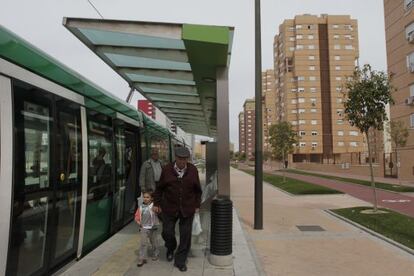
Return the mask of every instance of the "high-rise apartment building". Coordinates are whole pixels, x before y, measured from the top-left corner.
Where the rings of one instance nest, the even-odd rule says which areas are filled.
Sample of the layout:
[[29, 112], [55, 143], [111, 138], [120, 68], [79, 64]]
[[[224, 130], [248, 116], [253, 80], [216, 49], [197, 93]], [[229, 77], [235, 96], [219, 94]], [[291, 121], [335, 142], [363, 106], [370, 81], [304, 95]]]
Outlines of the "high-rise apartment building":
[[263, 152], [271, 152], [271, 147], [269, 143], [269, 129], [271, 125], [276, 124], [276, 100], [275, 79], [274, 70], [267, 70], [262, 73], [262, 98], [263, 130]]
[[359, 56], [358, 47], [358, 30], [357, 21], [352, 19], [348, 16], [339, 16], [323, 15], [319, 17], [312, 15], [299, 15], [292, 19], [285, 20], [279, 27], [279, 34], [274, 37], [274, 68], [276, 88], [276, 117], [278, 121], [289, 121], [297, 132], [300, 139], [293, 154], [293, 161], [328, 162], [335, 160], [339, 161], [342, 154], [363, 152], [363, 137], [360, 132], [349, 124], [344, 115], [344, 107], [343, 103], [345, 94], [344, 84], [347, 78], [352, 75]]
[[385, 27], [386, 35], [386, 42], [388, 66], [388, 72], [393, 74], [392, 84], [396, 90], [393, 94], [395, 104], [390, 106], [390, 116], [392, 120], [396, 120], [403, 121], [409, 130], [409, 136], [406, 146], [398, 149], [400, 162], [401, 166], [399, 170], [399, 175], [401, 179], [410, 180], [414, 179], [414, 78], [414, 0], [384, 0]]
[[246, 143], [245, 136], [245, 124], [244, 112], [240, 112], [239, 115], [239, 150], [239, 154], [245, 154], [246, 152], [246, 148], [245, 141]]
[[254, 159], [255, 145], [255, 100], [253, 99], [247, 99], [244, 104], [243, 107], [244, 118], [245, 140], [245, 151], [247, 160], [251, 160]]

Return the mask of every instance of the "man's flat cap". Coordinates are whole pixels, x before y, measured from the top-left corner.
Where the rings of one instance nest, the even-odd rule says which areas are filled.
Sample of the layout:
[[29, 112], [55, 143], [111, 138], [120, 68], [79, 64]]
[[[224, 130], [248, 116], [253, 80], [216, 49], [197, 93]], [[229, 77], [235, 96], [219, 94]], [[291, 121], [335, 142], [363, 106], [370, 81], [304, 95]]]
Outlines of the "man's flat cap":
[[183, 158], [187, 158], [190, 157], [190, 153], [188, 149], [184, 147], [176, 147], [175, 150], [175, 156]]

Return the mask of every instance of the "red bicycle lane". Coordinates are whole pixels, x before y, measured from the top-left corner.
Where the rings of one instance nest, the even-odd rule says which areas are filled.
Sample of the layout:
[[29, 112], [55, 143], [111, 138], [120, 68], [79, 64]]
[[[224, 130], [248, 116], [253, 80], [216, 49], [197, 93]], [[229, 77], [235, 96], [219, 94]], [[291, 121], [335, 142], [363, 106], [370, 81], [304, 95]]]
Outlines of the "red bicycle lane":
[[[350, 183], [313, 176], [294, 174], [290, 173], [286, 173], [286, 176], [292, 178], [334, 189], [350, 195], [357, 198], [372, 204], [374, 202], [374, 198], [373, 191], [371, 187]], [[381, 189], [377, 189], [377, 198], [378, 206], [387, 208], [406, 215], [414, 218], [414, 197], [405, 195], [399, 193], [387, 191]], [[276, 174], [280, 175], [279, 173]]]

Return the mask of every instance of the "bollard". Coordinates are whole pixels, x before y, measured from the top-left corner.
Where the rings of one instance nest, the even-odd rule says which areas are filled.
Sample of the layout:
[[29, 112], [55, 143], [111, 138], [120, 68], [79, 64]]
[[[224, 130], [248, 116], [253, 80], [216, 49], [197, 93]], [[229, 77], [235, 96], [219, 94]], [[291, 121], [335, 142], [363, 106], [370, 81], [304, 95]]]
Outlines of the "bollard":
[[220, 196], [214, 199], [211, 204], [211, 222], [210, 253], [209, 260], [211, 264], [218, 266], [227, 266], [232, 265], [232, 224], [233, 220], [232, 213], [232, 201], [228, 197]]

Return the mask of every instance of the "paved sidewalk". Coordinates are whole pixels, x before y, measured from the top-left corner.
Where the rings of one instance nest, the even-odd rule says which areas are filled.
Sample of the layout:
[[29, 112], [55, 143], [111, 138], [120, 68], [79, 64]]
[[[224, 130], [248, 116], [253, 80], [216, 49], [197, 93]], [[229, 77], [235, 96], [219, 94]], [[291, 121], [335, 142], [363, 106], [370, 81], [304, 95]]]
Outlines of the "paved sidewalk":
[[[123, 229], [79, 261], [71, 263], [57, 273], [55, 275], [70, 276], [84, 276], [88, 275], [101, 276], [105, 276], [109, 275], [114, 276], [152, 276], [173, 276], [177, 275], [200, 276], [224, 276], [243, 275], [254, 276], [258, 275], [255, 264], [249, 249], [245, 236], [235, 212], [233, 218], [233, 265], [226, 267], [217, 267], [210, 264], [208, 260], [209, 228], [209, 212], [204, 212], [200, 214], [203, 228], [203, 233], [198, 237], [194, 237], [192, 245], [191, 254], [188, 259], [187, 272], [183, 273], [173, 266], [173, 262], [167, 262], [165, 256], [166, 252], [164, 247], [160, 246], [161, 255], [159, 261], [153, 261], [149, 259], [147, 264], [141, 267], [136, 266], [138, 253], [139, 235], [138, 228], [133, 221]], [[161, 237], [159, 237], [159, 244], [163, 245]]]
[[[231, 192], [233, 201], [237, 210], [252, 249], [258, 257], [261, 268], [266, 275], [297, 275], [310, 276], [315, 275], [322, 276], [327, 275], [343, 276], [355, 275], [368, 276], [387, 275], [412, 276], [414, 269], [414, 257], [402, 250], [368, 234], [328, 214], [323, 210], [367, 205], [368, 203], [354, 198], [348, 195], [327, 195], [291, 196], [267, 184], [264, 185], [264, 230], [253, 230], [254, 196], [254, 180], [252, 176], [231, 168]], [[296, 226], [311, 226], [319, 226], [326, 231], [320, 231], [303, 232]]]
[[[343, 192], [352, 196], [370, 203], [371, 206], [374, 201], [374, 197], [373, 192], [371, 187], [335, 180], [314, 176], [304, 175], [292, 173], [286, 173], [287, 177], [296, 179], [319, 185], [334, 189]], [[414, 197], [409, 195], [377, 189], [377, 201], [379, 206], [391, 209], [404, 214], [411, 217], [414, 217]], [[272, 172], [273, 174], [282, 175], [282, 172]]]

